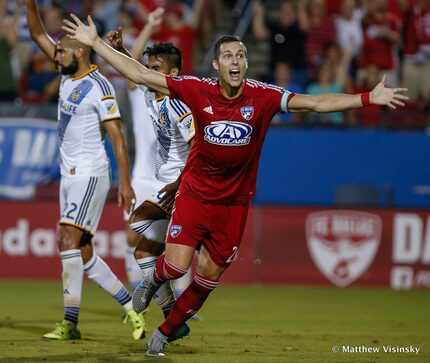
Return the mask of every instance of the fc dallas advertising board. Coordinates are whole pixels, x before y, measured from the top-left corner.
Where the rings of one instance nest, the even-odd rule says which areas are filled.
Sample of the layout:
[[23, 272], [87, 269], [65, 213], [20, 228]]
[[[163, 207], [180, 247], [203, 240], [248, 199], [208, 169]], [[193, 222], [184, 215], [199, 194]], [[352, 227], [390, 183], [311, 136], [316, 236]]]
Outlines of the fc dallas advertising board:
[[[430, 211], [420, 210], [395, 210], [389, 209], [343, 210], [318, 208], [252, 206], [242, 244], [233, 264], [223, 277], [223, 283], [275, 283], [347, 286], [390, 286], [397, 289], [430, 288]], [[56, 246], [56, 222], [58, 218], [58, 205], [54, 202], [0, 202], [0, 278], [45, 278], [60, 279], [61, 265]], [[122, 213], [116, 205], [107, 203], [98, 231], [94, 239], [95, 250], [121, 278], [125, 278], [123, 258], [126, 246], [126, 236], [123, 230]]]

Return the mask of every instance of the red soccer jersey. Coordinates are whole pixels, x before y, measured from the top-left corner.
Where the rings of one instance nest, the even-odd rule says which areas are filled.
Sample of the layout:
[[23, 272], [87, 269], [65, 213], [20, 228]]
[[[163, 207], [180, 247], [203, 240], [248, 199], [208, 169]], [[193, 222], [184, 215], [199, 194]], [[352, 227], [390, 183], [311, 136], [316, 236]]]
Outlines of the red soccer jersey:
[[220, 204], [236, 204], [247, 203], [255, 194], [257, 171], [262, 146], [267, 130], [274, 115], [281, 110], [281, 99], [283, 105], [282, 109], [286, 110], [287, 102], [294, 94], [279, 87], [248, 79], [241, 94], [233, 99], [228, 99], [222, 95], [217, 79], [200, 79], [188, 76], [182, 77], [167, 77], [167, 82], [171, 98], [178, 98], [188, 105], [193, 114], [196, 130], [193, 146], [184, 169], [180, 188], [181, 192], [204, 202]]
[[384, 27], [392, 31], [398, 32], [400, 33], [401, 26], [398, 18], [394, 15], [386, 12], [383, 16], [377, 17], [371, 17], [367, 19], [363, 25], [363, 33], [364, 39], [361, 60], [361, 67], [366, 67], [370, 64], [376, 64], [381, 70], [394, 70], [396, 65], [396, 56], [395, 54], [396, 48], [392, 43], [385, 39], [379, 38], [375, 38], [374, 34], [377, 27]]
[[404, 54], [407, 61], [426, 62], [430, 61], [430, 5], [424, 6], [417, 4], [411, 7], [407, 21], [406, 31], [405, 48]]

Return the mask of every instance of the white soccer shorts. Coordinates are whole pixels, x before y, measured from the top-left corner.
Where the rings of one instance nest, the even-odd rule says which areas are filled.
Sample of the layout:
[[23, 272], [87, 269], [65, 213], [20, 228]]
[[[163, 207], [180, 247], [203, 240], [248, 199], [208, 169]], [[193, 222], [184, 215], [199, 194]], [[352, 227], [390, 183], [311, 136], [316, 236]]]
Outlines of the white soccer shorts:
[[110, 175], [104, 176], [94, 176], [90, 177], [78, 176], [62, 176], [60, 184], [60, 209], [61, 213], [60, 224], [65, 224], [75, 226], [94, 235], [97, 229], [110, 186]]
[[[136, 202], [133, 208], [136, 208], [141, 205], [144, 201], [148, 201], [153, 204], [158, 206], [164, 210], [159, 204], [159, 201], [162, 196], [157, 192], [162, 189], [165, 185], [170, 184], [155, 179], [133, 178], [131, 183], [135, 193], [136, 197]], [[128, 221], [130, 215], [124, 212], [124, 220]]]

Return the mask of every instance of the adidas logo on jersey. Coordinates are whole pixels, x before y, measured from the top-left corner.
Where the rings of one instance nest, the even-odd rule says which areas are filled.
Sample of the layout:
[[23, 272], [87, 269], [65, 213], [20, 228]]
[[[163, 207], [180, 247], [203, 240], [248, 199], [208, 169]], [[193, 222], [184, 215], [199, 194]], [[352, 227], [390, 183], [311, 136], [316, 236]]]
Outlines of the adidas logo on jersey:
[[212, 107], [210, 106], [207, 107], [202, 110], [206, 112], [213, 115]]

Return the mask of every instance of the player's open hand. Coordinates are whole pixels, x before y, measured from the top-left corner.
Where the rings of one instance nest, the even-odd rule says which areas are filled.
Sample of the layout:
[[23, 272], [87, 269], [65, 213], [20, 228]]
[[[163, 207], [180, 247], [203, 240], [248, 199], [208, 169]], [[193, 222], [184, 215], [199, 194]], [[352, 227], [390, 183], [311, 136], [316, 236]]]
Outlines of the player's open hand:
[[66, 31], [71, 39], [75, 39], [82, 43], [91, 47], [93, 47], [98, 37], [96, 27], [90, 15], [87, 18], [88, 22], [88, 26], [82, 23], [78, 17], [73, 14], [69, 14], [74, 21], [74, 23], [66, 19], [63, 20], [64, 26], [63, 24], [62, 29]]
[[123, 47], [122, 29], [123, 28], [119, 27], [115, 30], [111, 31], [106, 34], [106, 37], [109, 41], [112, 47], [117, 50], [121, 50]]
[[160, 7], [159, 7], [155, 9], [155, 10], [148, 14], [148, 25], [150, 25], [154, 30], [159, 28], [161, 25], [163, 21], [164, 9]]
[[409, 97], [401, 94], [402, 93], [407, 92], [408, 88], [390, 88], [386, 87], [387, 76], [385, 74], [382, 80], [370, 93], [370, 103], [377, 105], [384, 105], [396, 110], [397, 106], [405, 107], [405, 101], [409, 100]]
[[161, 198], [160, 199], [159, 204], [165, 209], [169, 211], [170, 211], [173, 206], [175, 198], [176, 193], [178, 189], [180, 182], [179, 178], [178, 180], [172, 183], [168, 184], [164, 187], [158, 192], [160, 195], [163, 194]]
[[120, 183], [118, 190], [118, 202], [119, 206], [122, 206], [126, 212], [130, 214], [133, 210], [134, 206], [136, 202], [136, 197], [133, 189], [130, 184], [131, 183]]

